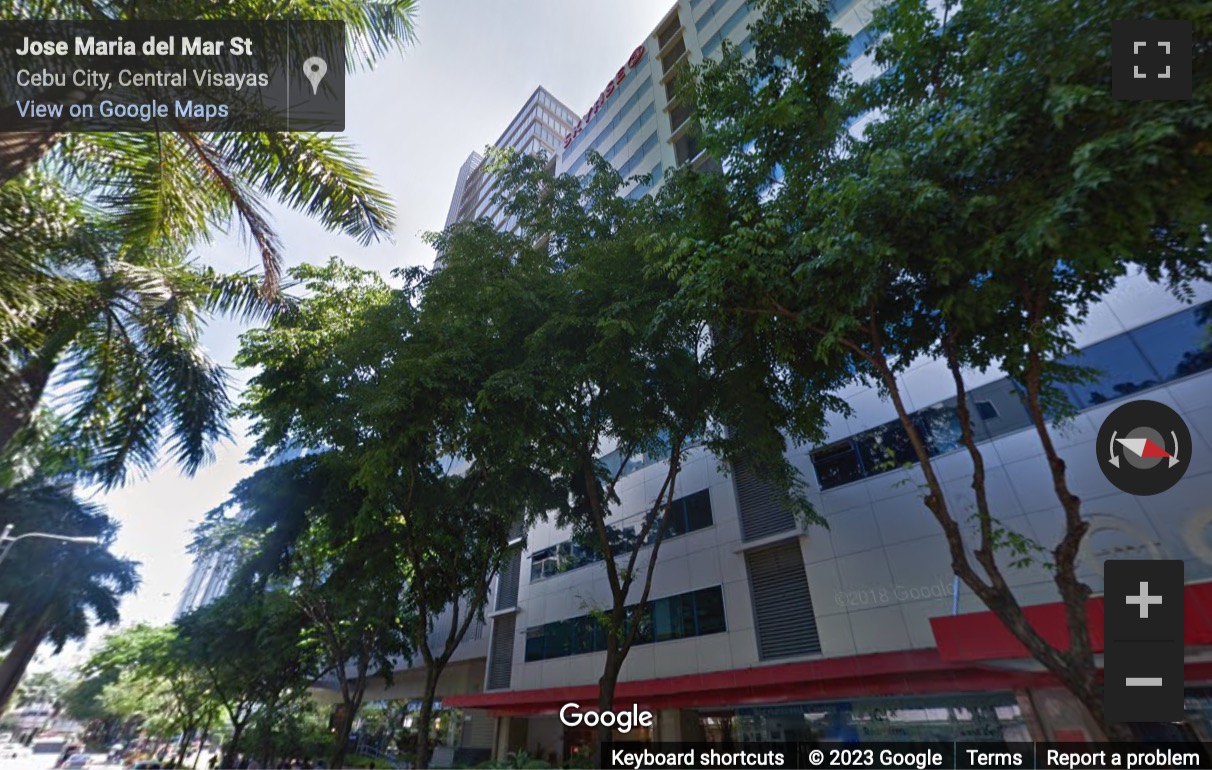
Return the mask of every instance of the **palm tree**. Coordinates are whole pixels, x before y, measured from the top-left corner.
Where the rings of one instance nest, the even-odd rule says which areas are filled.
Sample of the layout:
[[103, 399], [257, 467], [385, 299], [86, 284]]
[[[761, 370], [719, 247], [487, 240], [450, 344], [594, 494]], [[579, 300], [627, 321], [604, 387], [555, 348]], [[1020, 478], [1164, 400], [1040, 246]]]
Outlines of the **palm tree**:
[[2, 483], [11, 473], [0, 473], [0, 522], [14, 524], [20, 532], [36, 528], [64, 535], [96, 537], [101, 541], [96, 545], [39, 540], [21, 541], [0, 566], [0, 600], [10, 604], [0, 623], [0, 646], [9, 648], [0, 666], [0, 713], [7, 706], [37, 649], [45, 642], [52, 642], [57, 653], [70, 640], [83, 639], [92, 624], [115, 624], [119, 619], [119, 600], [138, 586], [136, 563], [116, 557], [107, 550], [118, 528], [99, 506], [79, 499], [66, 477], [33, 476], [6, 486]]
[[[64, 134], [61, 126], [46, 125], [42, 131], [0, 136], [0, 186], [43, 164], [68, 180], [121, 229], [123, 244], [143, 248], [206, 240], [213, 230], [234, 219], [240, 222], [261, 255], [267, 291], [276, 288], [281, 262], [280, 243], [266, 216], [260, 196], [269, 196], [316, 219], [330, 229], [348, 233], [364, 243], [391, 233], [395, 209], [344, 138], [300, 133], [264, 132], [209, 134], [193, 132], [178, 123], [172, 132]], [[400, 51], [414, 40], [415, 0], [291, 0], [236, 0], [230, 3], [207, 0], [0, 0], [0, 19], [155, 20], [337, 20], [345, 22], [347, 68], [370, 67], [390, 52]], [[0, 250], [0, 265], [8, 257]]]
[[134, 250], [92, 217], [92, 213], [76, 203], [63, 208], [74, 225], [68, 232], [53, 232], [52, 251], [18, 288], [12, 289], [19, 312], [0, 316], [0, 455], [13, 447], [18, 437], [31, 428], [50, 388], [59, 393], [56, 429], [61, 439], [89, 460], [81, 467], [106, 486], [122, 482], [131, 468], [147, 468], [154, 462], [165, 435], [174, 458], [191, 474], [208, 458], [212, 443], [227, 436], [226, 418], [229, 407], [224, 370], [204, 354], [198, 339], [201, 325], [213, 314], [228, 314], [243, 320], [263, 320], [290, 306], [282, 297], [266, 299], [254, 275], [224, 275], [186, 260], [180, 250]]

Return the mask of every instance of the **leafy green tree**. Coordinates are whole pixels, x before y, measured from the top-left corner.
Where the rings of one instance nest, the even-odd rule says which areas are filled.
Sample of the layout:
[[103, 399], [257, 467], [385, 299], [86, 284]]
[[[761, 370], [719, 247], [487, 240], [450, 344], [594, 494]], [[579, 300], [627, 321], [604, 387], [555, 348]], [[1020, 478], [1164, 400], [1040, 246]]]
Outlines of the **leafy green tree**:
[[320, 671], [320, 661], [305, 648], [304, 628], [306, 620], [283, 590], [257, 591], [236, 590], [177, 620], [176, 625], [182, 644], [183, 661], [206, 682], [215, 701], [227, 717], [232, 731], [223, 755], [229, 762], [238, 753], [245, 730], [254, 718], [275, 719], [278, 710], [295, 699], [314, 682]]
[[153, 734], [165, 736], [180, 734], [177, 763], [183, 761], [190, 737], [201, 725], [209, 725], [217, 715], [219, 707], [209, 682], [199, 672], [186, 653], [186, 647], [177, 627], [172, 625], [156, 627], [140, 624], [109, 636], [91, 657], [86, 667], [86, 673], [91, 676], [117, 674], [117, 680], [105, 686], [100, 697], [101, 705], [106, 711], [128, 719], [139, 718], [144, 728]]
[[379, 535], [350, 535], [333, 530], [325, 520], [314, 521], [296, 546], [291, 573], [296, 583], [291, 596], [309, 622], [304, 633], [304, 643], [314, 648], [328, 672], [335, 677], [341, 698], [341, 716], [334, 733], [330, 765], [343, 766], [351, 732], [363, 700], [369, 677], [375, 675], [390, 683], [396, 661], [410, 652], [402, 575], [394, 567], [395, 560]]
[[[723, 163], [724, 177], [685, 183], [704, 214], [727, 223], [686, 238], [675, 267], [685, 290], [771, 346], [772, 364], [811, 384], [808, 392], [829, 392], [844, 382], [873, 381], [894, 404], [920, 473], [924, 502], [945, 533], [954, 571], [1041, 664], [1083, 704], [1108, 738], [1127, 737], [1103, 717], [1100, 680], [1091, 647], [1085, 606], [1092, 589], [1078, 577], [1079, 544], [1088, 529], [1049, 427], [1066, 410], [1058, 386], [1086, 375], [1051, 363], [1073, 350], [1072, 330], [1115, 282], [1136, 269], [1183, 292], [1189, 282], [1207, 278], [1212, 109], [1207, 49], [1196, 51], [1196, 97], [1188, 102], [1123, 102], [1110, 97], [1110, 31], [1113, 20], [1133, 17], [1127, 2], [1019, 3], [1010, 11], [997, 2], [944, 3], [937, 13], [919, 0], [895, 0], [875, 15], [876, 57], [884, 73], [860, 85], [848, 81], [842, 60], [849, 41], [832, 29], [824, 3], [764, 0], [752, 59], [734, 50], [719, 64], [700, 68], [694, 87], [705, 146]], [[1048, 549], [1003, 526], [987, 490], [984, 458], [972, 425], [965, 373], [998, 365], [1020, 383], [1064, 522], [1061, 538]], [[956, 441], [972, 460], [972, 518], [948, 502], [934, 467], [932, 437], [915, 422], [901, 392], [899, 374], [924, 355], [945, 361], [956, 389]], [[1006, 571], [1037, 558], [1044, 549], [1067, 614], [1068, 645], [1054, 646], [1028, 623]], [[1189, 18], [1206, 33], [1208, 19], [1177, 1], [1153, 9], [1162, 18]], [[873, 109], [874, 117], [856, 137], [847, 128]]]
[[107, 485], [122, 482], [131, 468], [150, 468], [163, 442], [188, 473], [207, 461], [213, 443], [229, 435], [225, 421], [229, 405], [226, 373], [202, 352], [198, 339], [201, 325], [214, 314], [228, 314], [244, 320], [262, 319], [288, 306], [284, 303], [263, 300], [253, 276], [222, 275], [171, 256], [143, 256], [133, 261], [106, 258], [103, 245], [98, 253], [60, 260], [53, 293], [47, 302], [25, 310], [26, 321], [9, 329], [0, 356], [0, 451], [11, 446], [22, 431], [29, 431], [52, 384], [67, 396], [55, 427], [59, 442], [75, 448], [84, 461], [80, 468]]
[[39, 704], [53, 704], [58, 705], [61, 698], [67, 688], [67, 684], [63, 681], [53, 672], [44, 671], [32, 674], [24, 678], [19, 685], [16, 696], [16, 706], [23, 707]]
[[86, 724], [85, 739], [91, 743], [108, 746], [116, 741], [129, 739], [137, 722], [112, 709], [105, 698], [106, 688], [118, 681], [119, 671], [107, 671], [83, 676], [71, 685], [64, 693], [62, 700], [65, 713], [72, 718]]
[[14, 525], [14, 534], [35, 531], [98, 539], [98, 544], [67, 543], [43, 539], [30, 539], [15, 543], [0, 568], [0, 600], [10, 605], [0, 621], [0, 645], [9, 649], [0, 666], [0, 713], [6, 707], [39, 646], [49, 641], [58, 653], [69, 640], [83, 639], [92, 624], [114, 625], [119, 619], [120, 598], [138, 588], [137, 564], [109, 553], [118, 526], [98, 505], [83, 501], [65, 479], [34, 474], [0, 486], [0, 522]]
[[[308, 580], [324, 598], [332, 591], [364, 591], [391, 613], [369, 617], [382, 645], [399, 630], [405, 635], [394, 647], [420, 657], [427, 671], [418, 730], [418, 763], [428, 761], [429, 720], [441, 675], [472, 623], [482, 614], [492, 580], [509, 550], [512, 530], [557, 501], [548, 478], [518, 460], [529, 451], [504, 424], [496, 431], [475, 427], [463, 419], [476, 391], [468, 387], [485, 373], [479, 362], [447, 347], [448, 340], [420, 324], [416, 305], [422, 285], [420, 272], [404, 273], [405, 288], [392, 292], [379, 277], [333, 262], [324, 267], [301, 267], [293, 276], [306, 283], [310, 296], [297, 311], [245, 336], [240, 363], [261, 368], [250, 384], [249, 413], [255, 418], [260, 452], [285, 451], [298, 446], [324, 447], [327, 451], [263, 473], [268, 478], [305, 469], [310, 477], [299, 487], [320, 491], [312, 496], [278, 491], [259, 482], [238, 490], [240, 506], [256, 521], [258, 503], [280, 506], [268, 519], [277, 522], [266, 536], [277, 540], [254, 562], [270, 569], [293, 560], [308, 568]], [[313, 608], [317, 626], [330, 614], [331, 599]], [[341, 685], [348, 706], [360, 702], [360, 690]], [[296, 548], [280, 533], [293, 533], [295, 543], [310, 542], [311, 549]], [[370, 658], [350, 659], [356, 674]], [[344, 600], [337, 609], [358, 605]], [[305, 554], [318, 561], [298, 562]]]
[[[569, 503], [551, 508], [580, 544], [602, 559], [611, 602], [593, 613], [606, 638], [604, 670], [599, 680], [599, 709], [612, 710], [619, 672], [632, 646], [649, 630], [647, 603], [681, 467], [691, 448], [702, 443], [719, 457], [749, 465], [772, 483], [806, 517], [814, 516], [800, 492], [802, 483], [784, 456], [785, 440], [771, 427], [784, 409], [782, 383], [724, 327], [713, 328], [694, 305], [682, 302], [676, 285], [661, 270], [660, 234], [680, 227], [680, 215], [647, 198], [632, 199], [621, 194], [627, 181], [598, 156], [587, 178], [549, 175], [540, 159], [521, 157], [506, 162], [499, 176], [507, 213], [518, 221], [518, 234], [499, 233], [487, 222], [459, 225], [432, 238], [442, 268], [428, 279], [420, 316], [437, 340], [445, 362], [467, 359], [483, 370], [466, 405], [468, 440], [474, 445], [478, 435], [508, 436], [512, 445], [526, 448], [518, 460], [535, 473], [554, 479]], [[634, 527], [620, 527], [617, 485], [630, 462], [642, 456], [663, 461], [665, 473]], [[611, 468], [600, 459], [613, 443], [618, 460]]]

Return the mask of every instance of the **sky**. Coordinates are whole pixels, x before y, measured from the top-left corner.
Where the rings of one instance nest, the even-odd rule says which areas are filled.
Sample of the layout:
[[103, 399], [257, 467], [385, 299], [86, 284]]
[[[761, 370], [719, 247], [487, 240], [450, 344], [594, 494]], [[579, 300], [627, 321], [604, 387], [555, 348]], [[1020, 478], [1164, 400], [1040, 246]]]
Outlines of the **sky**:
[[[416, 45], [379, 63], [372, 72], [356, 72], [347, 79], [346, 135], [356, 146], [398, 208], [394, 240], [365, 247], [294, 212], [271, 206], [289, 265], [325, 261], [331, 256], [386, 274], [395, 267], [432, 264], [433, 254], [420, 237], [443, 226], [459, 168], [469, 154], [495, 142], [534, 89], [541, 84], [578, 113], [589, 109], [610, 77], [674, 5], [668, 0], [419, 0]], [[159, 624], [170, 622], [193, 563], [187, 548], [194, 528], [208, 512], [224, 501], [233, 485], [255, 469], [244, 461], [251, 442], [243, 435], [247, 424], [235, 423], [238, 440], [217, 447], [215, 461], [189, 479], [170, 463], [118, 490], [93, 495], [122, 526], [113, 551], [141, 563], [142, 588], [122, 603], [122, 626], [140, 622]], [[197, 249], [198, 258], [225, 271], [259, 270], [259, 260], [235, 231]], [[248, 374], [231, 365], [242, 327], [221, 318], [208, 325], [202, 340], [210, 355], [231, 369], [235, 398]], [[94, 629], [87, 645], [74, 645], [59, 656], [40, 655], [36, 668], [69, 669], [105, 631]]]

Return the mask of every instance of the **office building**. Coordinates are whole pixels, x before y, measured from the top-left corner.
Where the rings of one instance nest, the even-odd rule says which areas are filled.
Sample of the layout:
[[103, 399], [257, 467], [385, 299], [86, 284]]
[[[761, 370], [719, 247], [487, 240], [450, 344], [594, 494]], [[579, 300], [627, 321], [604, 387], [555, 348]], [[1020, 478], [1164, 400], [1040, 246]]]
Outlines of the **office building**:
[[[811, 740], [1083, 740], [1094, 732], [1067, 692], [1015, 643], [975, 596], [955, 583], [941, 530], [921, 501], [922, 475], [906, 456], [885, 471], [880, 450], [896, 444], [896, 411], [874, 388], [853, 387], [840, 394], [855, 412], [832, 416], [824, 445], [794, 449], [791, 458], [813, 488], [812, 501], [831, 526], [804, 529], [744, 467], [721, 473], [714, 457], [694, 449], [676, 484], [675, 522], [655, 568], [651, 597], [652, 630], [626, 658], [617, 692], [618, 709], [635, 704], [657, 715], [654, 728], [629, 732], [627, 739], [749, 741]], [[1184, 305], [1140, 276], [1130, 276], [1105, 299], [1076, 333], [1081, 362], [1106, 372], [1097, 382], [1068, 392], [1079, 414], [1055, 436], [1092, 528], [1083, 545], [1080, 575], [1100, 594], [1106, 558], [1172, 558], [1186, 561], [1187, 602], [1212, 603], [1208, 580], [1212, 575], [1212, 352], [1212, 287], [1200, 287], [1195, 306]], [[528, 532], [525, 547], [502, 574], [493, 600], [483, 693], [450, 695], [443, 704], [495, 716], [495, 754], [519, 750], [563, 762], [573, 747], [592, 740], [592, 731], [563, 727], [556, 713], [567, 702], [593, 707], [604, 658], [591, 610], [610, 605], [601, 565], [576, 546], [568, 533], [547, 521]], [[652, 33], [603, 78], [601, 96], [575, 119], [556, 160], [556, 171], [582, 174], [594, 149], [625, 175], [652, 175], [624, 193], [642, 196], [659, 186], [665, 170], [687, 163], [709, 163], [695, 144], [673, 78], [676, 65], [717, 55], [725, 39], [747, 51], [753, 11], [741, 0], [680, 0]], [[1046, 544], [1055, 543], [1062, 515], [1036, 438], [1012, 382], [994, 370], [968, 373], [994, 512], [1003, 526]], [[1192, 467], [1174, 490], [1152, 498], [1131, 497], [1113, 488], [1097, 467], [1095, 440], [1101, 420], [1128, 396], [1162, 400], [1183, 415], [1193, 434]], [[1188, 722], [1160, 732], [1212, 739], [1212, 669], [1197, 649], [1212, 642], [1212, 622], [1204, 616], [1187, 619]], [[903, 374], [902, 387], [916, 413], [952, 414], [950, 374], [940, 361], [921, 360]], [[1064, 628], [1062, 608], [1045, 565], [1007, 570], [1021, 602], [1032, 605], [1032, 619], [1050, 634]], [[614, 526], [629, 527], [646, 508], [666, 469], [638, 461], [623, 474]], [[870, 75], [870, 0], [836, 1], [835, 23], [854, 38], [847, 56], [857, 78]], [[942, 431], [931, 446], [954, 510], [970, 507], [970, 459]]]
[[[542, 87], [538, 86], [493, 145], [494, 149], [544, 157], [554, 161], [565, 136], [573, 127], [577, 118], [571, 110]], [[445, 225], [449, 226], [457, 221], [470, 221], [487, 218], [502, 230], [513, 230], [513, 223], [507, 222], [500, 202], [495, 199], [494, 173], [484, 166], [485, 158], [474, 151], [460, 169]]]
[[226, 591], [233, 573], [240, 561], [239, 552], [228, 550], [204, 553], [196, 557], [188, 580], [178, 602], [175, 617], [183, 616], [214, 601], [223, 595]]

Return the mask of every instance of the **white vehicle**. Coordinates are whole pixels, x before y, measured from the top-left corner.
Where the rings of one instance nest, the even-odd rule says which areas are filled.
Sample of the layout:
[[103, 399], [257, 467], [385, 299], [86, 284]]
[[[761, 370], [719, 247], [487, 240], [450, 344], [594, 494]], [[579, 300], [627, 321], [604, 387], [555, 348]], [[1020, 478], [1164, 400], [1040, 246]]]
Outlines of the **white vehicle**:
[[18, 744], [10, 742], [0, 744], [0, 759], [22, 758], [28, 756], [33, 753], [28, 747]]

